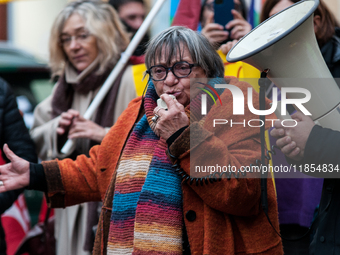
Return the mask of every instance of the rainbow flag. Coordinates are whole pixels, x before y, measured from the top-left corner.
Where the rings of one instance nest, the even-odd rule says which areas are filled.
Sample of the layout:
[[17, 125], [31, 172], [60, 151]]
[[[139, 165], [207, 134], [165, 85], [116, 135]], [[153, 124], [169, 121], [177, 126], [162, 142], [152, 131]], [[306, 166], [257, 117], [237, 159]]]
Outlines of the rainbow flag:
[[251, 0], [251, 4], [248, 13], [248, 19], [247, 21], [251, 24], [253, 28], [260, 24], [260, 15], [262, 7], [265, 1], [266, 0]]
[[179, 3], [180, 3], [180, 0], [171, 0], [170, 3], [170, 24], [174, 23], [173, 22], [173, 20], [177, 11]]

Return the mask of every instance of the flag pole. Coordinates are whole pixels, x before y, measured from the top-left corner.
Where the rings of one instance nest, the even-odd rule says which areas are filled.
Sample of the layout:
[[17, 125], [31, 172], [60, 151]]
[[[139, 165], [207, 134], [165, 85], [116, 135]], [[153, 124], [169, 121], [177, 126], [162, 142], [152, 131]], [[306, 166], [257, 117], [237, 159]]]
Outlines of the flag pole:
[[[117, 63], [115, 67], [110, 74], [86, 111], [83, 117], [86, 119], [90, 119], [110, 89], [112, 85], [118, 76], [140, 42], [146, 33], [154, 18], [166, 0], [158, 0], [155, 4], [134, 36], [127, 48], [126, 51], [121, 54], [121, 58]], [[74, 145], [74, 140], [69, 138], [63, 147], [62, 146], [61, 152], [64, 154], [68, 154], [72, 149]]]

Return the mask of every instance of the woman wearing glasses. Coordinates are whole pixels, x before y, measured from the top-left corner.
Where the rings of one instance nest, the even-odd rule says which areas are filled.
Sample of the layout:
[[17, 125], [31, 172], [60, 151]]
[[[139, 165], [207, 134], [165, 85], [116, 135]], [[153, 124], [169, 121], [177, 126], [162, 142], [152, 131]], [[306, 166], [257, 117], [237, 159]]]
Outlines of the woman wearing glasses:
[[[39, 157], [43, 160], [60, 159], [68, 157], [75, 159], [77, 155], [87, 154], [92, 146], [101, 142], [105, 135], [131, 100], [137, 96], [131, 69], [128, 65], [115, 82], [97, 111], [91, 120], [86, 120], [82, 116], [119, 59], [122, 52], [127, 46], [129, 41], [117, 14], [109, 4], [98, 1], [76, 1], [68, 4], [58, 15], [52, 28], [50, 40], [50, 65], [53, 79], [57, 77], [58, 81], [51, 96], [37, 106], [34, 113], [34, 124], [31, 131], [31, 137], [35, 141]], [[56, 210], [56, 224], [57, 250], [58, 254], [91, 254], [94, 237], [92, 226], [98, 222], [97, 204], [84, 204], [63, 210]], [[60, 150], [68, 138], [76, 140], [76, 144], [69, 154], [62, 154]]]
[[[233, 172], [225, 168], [239, 169], [254, 163], [260, 156], [259, 129], [241, 125], [223, 125], [213, 126], [214, 119], [233, 119], [234, 123], [258, 119], [245, 107], [245, 115], [232, 115], [232, 96], [229, 90], [225, 91], [215, 88], [215, 83], [226, 83], [236, 86], [246, 94], [249, 85], [236, 79], [223, 79], [224, 67], [220, 58], [206, 38], [189, 29], [182, 27], [172, 27], [162, 32], [151, 41], [146, 51], [146, 63], [150, 80], [145, 96], [133, 100], [103, 140], [102, 144], [91, 148], [90, 157], [82, 155], [75, 160], [50, 161], [39, 164], [32, 164], [17, 157], [5, 145], [4, 150], [12, 163], [0, 168], [0, 179], [5, 183], [0, 188], [0, 192], [10, 189], [26, 186], [33, 189], [40, 188], [47, 192], [51, 206], [63, 207], [87, 201], [103, 201], [93, 254], [279, 254], [283, 254], [281, 240], [267, 221], [266, 217], [260, 206], [260, 181], [258, 172], [247, 172], [245, 178], [240, 172], [238, 177], [224, 178]], [[278, 229], [277, 208], [273, 183], [269, 177], [268, 186], [269, 217], [275, 228]], [[210, 174], [203, 170], [195, 172], [196, 166], [223, 166], [223, 172], [216, 169], [216, 173]], [[168, 110], [156, 105], [159, 98], [164, 100]], [[205, 97], [206, 93], [214, 95], [222, 101], [214, 104], [212, 97]], [[201, 105], [206, 100], [207, 115], [202, 115]], [[254, 98], [254, 108], [258, 106]], [[44, 186], [36, 185], [40, 181]]]

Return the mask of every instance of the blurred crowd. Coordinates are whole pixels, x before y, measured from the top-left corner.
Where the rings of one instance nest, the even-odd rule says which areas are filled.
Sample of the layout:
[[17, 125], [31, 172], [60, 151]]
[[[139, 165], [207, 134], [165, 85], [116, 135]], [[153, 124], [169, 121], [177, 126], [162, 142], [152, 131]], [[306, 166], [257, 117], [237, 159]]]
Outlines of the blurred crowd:
[[[54, 84], [52, 93], [35, 107], [31, 127], [27, 130], [10, 84], [0, 77], [0, 135], [1, 139], [0, 196], [0, 212], [3, 216], [0, 225], [0, 255], [29, 254], [83, 255], [90, 254], [340, 254], [339, 224], [340, 210], [337, 200], [340, 192], [337, 178], [307, 178], [302, 174], [297, 178], [276, 178], [271, 173], [265, 182], [268, 212], [261, 208], [261, 179], [255, 173], [240, 179], [221, 174], [191, 176], [190, 164], [234, 165], [238, 168], [252, 164], [261, 158], [260, 130], [238, 126], [229, 129], [211, 128], [208, 121], [221, 116], [237, 119], [232, 114], [232, 94], [214, 85], [223, 83], [232, 84], [244, 92], [250, 87], [257, 91], [261, 71], [244, 62], [228, 63], [225, 57], [238, 42], [258, 25], [251, 20], [254, 11], [245, 0], [234, 0], [233, 9], [223, 10], [232, 18], [224, 24], [215, 23], [215, 12], [224, 0], [181, 0], [171, 27], [152, 37], [148, 32], [136, 38], [149, 10], [144, 0], [76, 0], [68, 3], [56, 17], [51, 30], [49, 42], [49, 67]], [[339, 132], [316, 125], [310, 117], [288, 106], [288, 111], [297, 122], [296, 127], [285, 127], [278, 121], [270, 130], [267, 126], [266, 148], [276, 145], [275, 155], [267, 162], [274, 166], [316, 164], [340, 164], [336, 142], [340, 139]], [[340, 78], [340, 29], [337, 21], [324, 2], [320, 0], [313, 17], [313, 26], [316, 42], [327, 67], [334, 78]], [[17, 229], [5, 214], [25, 203], [23, 194], [25, 189], [43, 191], [46, 197], [41, 201], [40, 232], [30, 225], [24, 231]], [[260, 22], [265, 22], [273, 16], [301, 2], [295, 0], [264, 0], [261, 5]], [[265, 106], [269, 108], [276, 85], [272, 83], [266, 90]], [[139, 39], [131, 55], [125, 53], [131, 41]], [[249, 120], [259, 118], [247, 110], [242, 118]], [[100, 101], [89, 117], [88, 109], [100, 97]], [[207, 103], [208, 113], [202, 116], [200, 106]], [[254, 92], [254, 107], [259, 109], [258, 94]], [[201, 95], [205, 92], [212, 96], [203, 102]], [[64, 144], [71, 140], [73, 144], [66, 150]], [[19, 222], [28, 219], [19, 214]], [[273, 113], [268, 119], [277, 119]]]

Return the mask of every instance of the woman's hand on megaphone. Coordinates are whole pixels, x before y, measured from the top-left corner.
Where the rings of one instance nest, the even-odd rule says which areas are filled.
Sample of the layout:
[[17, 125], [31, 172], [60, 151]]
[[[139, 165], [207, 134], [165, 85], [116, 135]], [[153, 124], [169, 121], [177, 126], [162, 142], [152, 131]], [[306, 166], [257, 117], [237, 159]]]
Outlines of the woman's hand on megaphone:
[[29, 185], [30, 178], [29, 173], [29, 162], [19, 157], [12, 152], [9, 148], [7, 144], [4, 144], [3, 150], [6, 156], [11, 162], [7, 164], [0, 166], [0, 192], [4, 192], [6, 191], [13, 190], [25, 187]]
[[280, 121], [276, 121], [274, 124], [274, 129], [270, 132], [271, 136], [277, 138], [276, 144], [286, 156], [294, 160], [298, 161], [303, 160], [306, 143], [308, 139], [310, 133], [312, 129], [315, 124], [311, 118], [307, 116], [300, 112], [298, 112], [291, 116], [297, 123], [296, 126], [288, 127], [289, 126], [284, 127]]
[[[292, 160], [298, 161], [302, 160], [304, 155], [302, 150], [298, 147], [295, 141], [292, 141], [292, 138], [289, 136], [284, 136], [281, 138], [277, 139], [276, 144], [280, 149], [283, 154], [289, 158], [294, 159]], [[270, 134], [275, 137], [276, 136], [271, 134], [273, 133], [271, 132], [272, 133]]]

